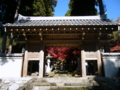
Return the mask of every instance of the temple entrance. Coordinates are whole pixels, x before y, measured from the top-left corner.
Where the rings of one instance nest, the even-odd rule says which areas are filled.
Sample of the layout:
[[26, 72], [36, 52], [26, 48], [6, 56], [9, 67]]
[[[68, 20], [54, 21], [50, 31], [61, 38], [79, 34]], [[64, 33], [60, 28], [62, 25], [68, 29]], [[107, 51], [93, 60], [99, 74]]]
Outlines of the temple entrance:
[[80, 58], [80, 48], [78, 47], [47, 47], [46, 50], [46, 60], [45, 69], [46, 73], [45, 71], [46, 76], [54, 76], [62, 74], [66, 74], [70, 76], [81, 76], [81, 68], [80, 64], [81, 66], [80, 61], [81, 63]]
[[97, 60], [86, 60], [86, 75], [98, 75]]
[[32, 60], [28, 62], [28, 69], [27, 76], [39, 76], [39, 61], [35, 61], [33, 60], [32, 62]]

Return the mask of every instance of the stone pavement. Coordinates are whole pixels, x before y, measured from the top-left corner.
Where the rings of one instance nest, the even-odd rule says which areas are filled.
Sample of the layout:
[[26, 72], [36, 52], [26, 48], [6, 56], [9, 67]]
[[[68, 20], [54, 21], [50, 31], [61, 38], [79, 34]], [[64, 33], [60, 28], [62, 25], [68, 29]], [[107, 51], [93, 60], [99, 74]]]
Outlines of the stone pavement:
[[31, 90], [33, 88], [32, 83], [34, 79], [32, 78], [12, 78], [8, 77], [10, 78], [1, 78], [0, 81], [0, 90]]

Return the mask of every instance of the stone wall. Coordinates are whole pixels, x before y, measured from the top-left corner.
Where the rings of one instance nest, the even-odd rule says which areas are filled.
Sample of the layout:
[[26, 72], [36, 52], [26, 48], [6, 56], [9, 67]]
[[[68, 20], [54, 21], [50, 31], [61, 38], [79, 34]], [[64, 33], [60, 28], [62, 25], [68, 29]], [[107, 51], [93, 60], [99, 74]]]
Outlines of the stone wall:
[[18, 53], [14, 54], [0, 54], [0, 77], [21, 77], [22, 71], [23, 56], [23, 54], [18, 54], [20, 53], [16, 54]]
[[104, 69], [105, 77], [114, 77], [118, 76], [119, 71], [118, 73], [120, 66], [120, 53], [102, 53], [102, 57]]

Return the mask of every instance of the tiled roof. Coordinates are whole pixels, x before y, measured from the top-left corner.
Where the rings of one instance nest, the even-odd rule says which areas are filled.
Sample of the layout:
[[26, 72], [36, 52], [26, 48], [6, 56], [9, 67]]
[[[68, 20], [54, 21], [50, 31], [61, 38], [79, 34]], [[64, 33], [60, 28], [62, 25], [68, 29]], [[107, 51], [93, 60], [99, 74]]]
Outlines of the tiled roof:
[[75, 25], [73, 26], [77, 25], [75, 26], [90, 25], [99, 25], [97, 26], [102, 25], [118, 25], [118, 23], [114, 22], [112, 22], [108, 19], [103, 18], [105, 17], [97, 16], [86, 16], [70, 17], [33, 17], [25, 16], [27, 17], [20, 15], [19, 15], [18, 19], [15, 23], [11, 24], [11, 23], [4, 24], [4, 26], [71, 26]]

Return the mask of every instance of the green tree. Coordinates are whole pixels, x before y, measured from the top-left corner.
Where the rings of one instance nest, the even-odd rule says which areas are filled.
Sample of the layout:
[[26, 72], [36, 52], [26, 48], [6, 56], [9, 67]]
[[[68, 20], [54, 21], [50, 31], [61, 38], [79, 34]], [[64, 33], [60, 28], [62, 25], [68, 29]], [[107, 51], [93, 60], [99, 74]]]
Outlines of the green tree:
[[93, 15], [97, 15], [97, 8], [96, 10], [95, 5], [99, 5], [96, 3], [99, 3], [95, 0], [70, 0], [69, 4], [67, 5], [69, 5], [69, 9], [65, 15], [68, 16], [84, 16]]
[[0, 12], [1, 10], [0, 15], [0, 22], [4, 23], [2, 24], [7, 23], [13, 23], [14, 21], [14, 17], [17, 6], [17, 1], [15, 0], [1, 0], [0, 3]]
[[117, 17], [117, 22], [120, 23], [120, 16]]
[[44, 0], [45, 4], [46, 17], [47, 16], [53, 16], [54, 14], [53, 15], [54, 9], [55, 5], [56, 7], [57, 1], [53, 0]]
[[20, 9], [19, 8], [19, 13], [26, 16], [53, 16], [54, 14], [53, 15], [54, 9], [55, 5], [56, 7], [57, 1], [58, 0], [21, 0]]

